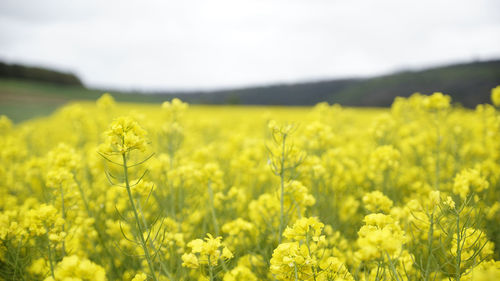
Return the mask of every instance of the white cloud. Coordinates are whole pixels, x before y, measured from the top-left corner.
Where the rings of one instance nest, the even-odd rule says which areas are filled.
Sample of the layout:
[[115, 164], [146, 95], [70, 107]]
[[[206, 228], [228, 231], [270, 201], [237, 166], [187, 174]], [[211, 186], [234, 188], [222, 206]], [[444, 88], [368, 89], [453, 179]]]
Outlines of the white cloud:
[[160, 89], [173, 88], [210, 88], [360, 75], [372, 75], [407, 67], [420, 67], [449, 62], [500, 57], [500, 2], [491, 0], [463, 1], [441, 0], [404, 1], [388, 0], [379, 1], [341, 0], [238, 0], [132, 1], [3, 0], [0, 4], [0, 59], [45, 65], [76, 72], [89, 86], [106, 86], [122, 88]]

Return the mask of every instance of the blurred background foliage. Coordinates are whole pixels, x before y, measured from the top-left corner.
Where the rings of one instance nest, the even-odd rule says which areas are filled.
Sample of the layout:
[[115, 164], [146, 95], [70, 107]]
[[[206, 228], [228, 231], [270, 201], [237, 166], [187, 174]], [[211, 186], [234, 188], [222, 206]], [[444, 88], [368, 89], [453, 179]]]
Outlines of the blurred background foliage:
[[280, 84], [231, 89], [204, 91], [164, 91], [160, 92], [116, 91], [108, 89], [93, 89], [86, 87], [76, 75], [39, 67], [0, 63], [0, 114], [6, 115], [14, 121], [19, 122], [34, 117], [46, 115], [65, 103], [76, 100], [95, 100], [104, 92], [111, 92], [117, 101], [130, 102], [158, 103], [177, 97], [192, 104], [272, 105], [295, 106], [309, 106], [325, 101], [331, 104], [338, 103], [344, 106], [389, 107], [396, 96], [407, 97], [416, 92], [427, 94], [439, 91], [452, 96], [454, 102], [468, 108], [473, 108], [479, 104], [488, 102], [491, 89], [500, 83], [500, 60], [491, 60], [450, 65], [415, 71], [402, 71], [386, 75], [373, 77], [302, 82], [293, 84]]

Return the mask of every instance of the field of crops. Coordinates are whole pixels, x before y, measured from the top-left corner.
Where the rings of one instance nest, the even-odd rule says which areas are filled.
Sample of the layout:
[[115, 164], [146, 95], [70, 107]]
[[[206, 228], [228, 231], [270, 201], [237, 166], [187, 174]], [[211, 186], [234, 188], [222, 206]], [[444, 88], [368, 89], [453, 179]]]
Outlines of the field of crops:
[[224, 280], [399, 280], [500, 280], [500, 86], [492, 91], [492, 104], [479, 105], [474, 111], [453, 107], [449, 97], [439, 93], [428, 96], [416, 94], [407, 99], [397, 98], [390, 109], [350, 109], [335, 105], [319, 104], [313, 108], [257, 107], [216, 107], [190, 106], [176, 99], [162, 105], [118, 104], [107, 93], [94, 103], [78, 103], [65, 106], [51, 116], [14, 125], [4, 115], [0, 119], [0, 280]]

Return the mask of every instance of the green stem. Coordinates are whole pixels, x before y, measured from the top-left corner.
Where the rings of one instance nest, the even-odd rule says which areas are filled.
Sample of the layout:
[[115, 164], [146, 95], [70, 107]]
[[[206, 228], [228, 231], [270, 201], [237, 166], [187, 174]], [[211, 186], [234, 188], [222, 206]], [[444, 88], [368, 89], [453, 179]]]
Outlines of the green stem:
[[[62, 231], [65, 232], [66, 213], [65, 209], [64, 198], [64, 197], [62, 185], [61, 183], [59, 186], [60, 187], [61, 203], [62, 217], [64, 221], [63, 225], [62, 226]], [[62, 242], [62, 252], [64, 256], [66, 254], [65, 247], [65, 239], [63, 239]]]
[[379, 260], [378, 262], [376, 274], [375, 279], [376, 281], [380, 280], [379, 277], [380, 272], [381, 268], [381, 261]]
[[282, 240], [282, 235], [284, 224], [284, 175], [285, 167], [284, 169], [285, 161], [285, 154], [286, 140], [287, 134], [283, 134], [282, 148], [280, 171], [279, 176], [280, 174], [280, 217], [279, 232], [279, 236], [278, 240], [280, 244]]
[[[209, 201], [210, 209], [213, 222], [214, 226], [214, 232], [216, 237], [220, 236], [219, 235], [219, 226], [215, 210], [213, 196], [213, 190], [212, 190], [210, 182], [208, 183]], [[224, 271], [226, 272], [229, 270], [228, 269], [224, 260], [222, 258], [221, 261]]]
[[[311, 252], [310, 245], [310, 237], [308, 233], [306, 233], [306, 246], [308, 250], [309, 256], [313, 256]], [[313, 280], [316, 281], [316, 272], [315, 267], [312, 268], [313, 276]]]
[[142, 247], [152, 276], [154, 281], [158, 280], [155, 272], [153, 263], [145, 240], [144, 239], [143, 229], [141, 224], [137, 210], [135, 206], [134, 200], [132, 195], [128, 177], [127, 158], [125, 154], [122, 154], [123, 165], [124, 173], [126, 188], [131, 206], [134, 214], [135, 219], [138, 229], [138, 234], [140, 241]]
[[214, 206], [213, 195], [213, 190], [212, 190], [210, 182], [209, 181], [208, 186], [209, 199], [210, 209], [214, 226], [214, 228], [215, 236], [218, 237], [219, 235], [219, 227], [218, 223]]
[[431, 257], [432, 257], [433, 253], [432, 254], [433, 235], [434, 229], [433, 231], [434, 225], [434, 211], [433, 211], [430, 217], [430, 226], [428, 234], [428, 243], [427, 247], [428, 247], [427, 255], [427, 259], [426, 268], [424, 274], [424, 280], [427, 281], [429, 280], [430, 276]]
[[299, 281], [298, 276], [298, 270], [296, 265], [294, 262], [294, 267], [295, 277], [295, 281]]
[[48, 228], [46, 233], [48, 244], [47, 242], [48, 253], [48, 257], [50, 266], [51, 274], [52, 277], [55, 281], [54, 264], [53, 266], [52, 251], [50, 245], [50, 241], [48, 232]]
[[390, 270], [391, 270], [394, 277], [395, 280], [396, 278], [396, 281], [400, 281], [400, 279], [397, 271], [395, 267], [389, 254], [387, 253], [386, 253], [388, 260]]
[[22, 268], [18, 268], [20, 251], [21, 251], [21, 242], [20, 240], [17, 244], [15, 257], [14, 262], [14, 278], [15, 280], [18, 276], [17, 277], [18, 270], [20, 275], [19, 278], [22, 278], [22, 280], [25, 280], [25, 277], [24, 277]]
[[457, 228], [456, 229], [457, 234], [456, 232], [457, 237], [456, 240], [457, 246], [456, 255], [455, 274], [455, 281], [460, 281], [461, 273], [460, 266], [461, 268], [461, 248], [460, 243], [461, 245], [460, 225], [460, 213], [457, 213], [456, 216], [457, 216], [456, 221]]
[[[171, 279], [172, 279], [172, 275], [171, 274], [167, 269], [162, 260], [161, 255], [159, 257], [159, 264], [161, 271], [162, 271]], [[143, 214], [142, 207], [140, 203], [140, 201], [137, 201], [138, 205], [141, 216], [145, 229], [146, 233], [148, 231], [147, 227], [147, 223], [145, 218]], [[157, 250], [157, 249], [152, 240], [151, 239], [147, 242], [149, 242], [149, 245], [156, 254]], [[160, 248], [161, 250], [161, 246], [160, 244]]]
[[213, 272], [213, 269], [211, 263], [210, 256], [208, 256], [209, 273], [210, 281], [212, 281], [214, 280]]
[[174, 188], [172, 183], [169, 180], [168, 183], [167, 183], [169, 187], [170, 194], [169, 199], [170, 211], [172, 218], [173, 216], [175, 220], [176, 218], [176, 214], [174, 201], [176, 196], [175, 196], [174, 192]]
[[436, 179], [435, 186], [435, 190], [439, 190], [440, 180], [440, 150], [441, 138], [439, 125], [437, 113], [436, 114], [435, 118], [436, 128], [436, 138], [437, 136], [436, 143], [436, 160], [435, 175]]

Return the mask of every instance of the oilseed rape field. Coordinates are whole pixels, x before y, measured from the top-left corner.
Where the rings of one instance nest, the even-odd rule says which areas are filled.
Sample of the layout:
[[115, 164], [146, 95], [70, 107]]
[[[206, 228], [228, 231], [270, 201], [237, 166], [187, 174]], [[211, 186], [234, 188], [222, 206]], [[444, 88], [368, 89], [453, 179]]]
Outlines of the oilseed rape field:
[[6, 116], [0, 118], [0, 280], [124, 280], [128, 281], [161, 280], [306, 280], [310, 281], [433, 280], [500, 280], [500, 86], [492, 90], [492, 102], [470, 110], [455, 106], [448, 95], [437, 93], [427, 96], [415, 94], [408, 98], [397, 98], [390, 109], [356, 109], [321, 103], [312, 108], [204, 106], [191, 106], [177, 99], [158, 105], [120, 104], [106, 93], [94, 103], [85, 102], [69, 104], [52, 115], [13, 125]]

